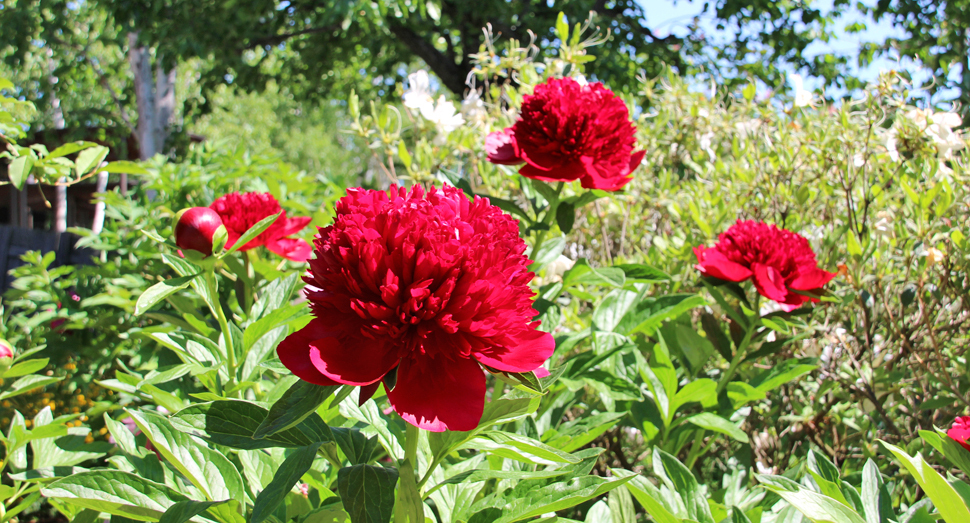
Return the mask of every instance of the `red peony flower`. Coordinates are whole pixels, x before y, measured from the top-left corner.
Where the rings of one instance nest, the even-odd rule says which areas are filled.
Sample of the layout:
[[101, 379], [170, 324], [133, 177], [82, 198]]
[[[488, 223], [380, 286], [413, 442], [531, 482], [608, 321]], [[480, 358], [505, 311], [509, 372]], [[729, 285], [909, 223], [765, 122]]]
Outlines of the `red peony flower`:
[[533, 94], [524, 97], [519, 119], [512, 127], [500, 132], [493, 132], [486, 139], [486, 151], [490, 162], [509, 165], [525, 162], [519, 173], [529, 178], [554, 182], [580, 180], [583, 188], [613, 191], [620, 189], [633, 179], [631, 174], [640, 163], [645, 151], [634, 152], [636, 127], [631, 122], [626, 104], [600, 83], [582, 85], [571, 78], [556, 79], [550, 78], [547, 83], [536, 86]]
[[179, 212], [174, 230], [175, 244], [182, 249], [198, 251], [207, 256], [213, 254], [213, 238], [216, 231], [224, 223], [217, 212], [207, 207], [193, 207]]
[[[231, 193], [217, 199], [209, 207], [218, 213], [227, 229], [228, 237], [226, 248], [231, 248], [240, 237], [251, 227], [263, 219], [281, 211], [278, 201], [269, 193]], [[303, 229], [311, 221], [310, 217], [288, 218], [284, 212], [267, 230], [238, 250], [243, 251], [262, 246], [283, 257], [294, 261], [303, 262], [309, 259], [312, 248], [306, 241], [287, 237]]]
[[416, 185], [410, 191], [393, 186], [388, 192], [352, 188], [337, 204], [334, 225], [320, 229], [314, 241], [316, 257], [310, 263], [305, 292], [315, 318], [304, 328], [286, 338], [277, 349], [281, 362], [301, 379], [320, 385], [348, 384], [361, 386], [361, 402], [366, 401], [384, 381], [392, 407], [409, 423], [431, 431], [470, 430], [477, 426], [483, 413], [486, 380], [482, 365], [504, 372], [535, 371], [554, 352], [554, 339], [547, 333], [538, 331], [529, 283], [533, 277], [516, 221], [481, 197], [470, 201], [456, 187], [433, 188], [427, 193]]
[[819, 300], [792, 291], [816, 292], [837, 275], [818, 268], [815, 255], [806, 239], [798, 234], [761, 222], [739, 220], [736, 224], [720, 235], [718, 243], [712, 248], [700, 246], [693, 249], [698, 261], [696, 268], [706, 275], [723, 280], [738, 282], [752, 279], [757, 290], [761, 295], [779, 303], [785, 311], [792, 311], [806, 301], [818, 302]]
[[947, 436], [954, 440], [969, 451], [970, 451], [970, 443], [967, 441], [970, 436], [970, 416], [962, 416], [955, 419], [952, 426], [947, 432]]

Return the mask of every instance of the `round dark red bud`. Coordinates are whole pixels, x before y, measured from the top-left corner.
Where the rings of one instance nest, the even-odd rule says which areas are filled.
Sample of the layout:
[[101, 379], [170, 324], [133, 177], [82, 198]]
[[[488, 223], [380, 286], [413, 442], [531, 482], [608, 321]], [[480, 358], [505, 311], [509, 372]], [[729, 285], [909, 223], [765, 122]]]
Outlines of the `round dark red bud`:
[[208, 256], [212, 254], [213, 248], [213, 238], [217, 230], [223, 223], [218, 213], [207, 207], [193, 207], [179, 212], [174, 230], [175, 241], [177, 246], [182, 249], [188, 249], [200, 252]]

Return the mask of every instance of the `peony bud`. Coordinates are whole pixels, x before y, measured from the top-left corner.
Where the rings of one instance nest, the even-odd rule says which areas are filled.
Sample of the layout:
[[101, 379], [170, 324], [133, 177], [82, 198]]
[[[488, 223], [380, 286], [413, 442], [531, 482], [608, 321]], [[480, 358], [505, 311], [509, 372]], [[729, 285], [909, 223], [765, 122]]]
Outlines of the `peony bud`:
[[174, 228], [175, 244], [182, 249], [195, 250], [207, 256], [213, 254], [213, 242], [219, 228], [224, 227], [222, 220], [217, 212], [207, 207], [193, 207], [179, 212], [176, 216], [176, 224]]
[[2, 373], [9, 369], [14, 357], [14, 351], [12, 346], [6, 340], [0, 339], [0, 373]]

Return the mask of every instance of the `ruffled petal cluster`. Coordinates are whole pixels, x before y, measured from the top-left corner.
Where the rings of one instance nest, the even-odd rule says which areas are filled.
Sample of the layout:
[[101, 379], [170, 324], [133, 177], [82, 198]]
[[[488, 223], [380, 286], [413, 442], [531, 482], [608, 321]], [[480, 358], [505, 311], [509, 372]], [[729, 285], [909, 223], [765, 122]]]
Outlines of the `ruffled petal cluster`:
[[509, 165], [525, 163], [518, 172], [524, 176], [544, 181], [556, 182], [580, 180], [584, 188], [617, 191], [632, 180], [631, 174], [641, 162], [645, 151], [634, 152], [636, 128], [630, 120], [629, 112], [624, 102], [610, 90], [599, 83], [583, 85], [571, 78], [556, 79], [551, 77], [546, 83], [536, 86], [533, 94], [524, 96], [520, 117], [512, 127], [489, 135], [486, 139], [486, 151], [490, 162]]
[[361, 386], [361, 402], [366, 401], [383, 381], [393, 408], [409, 423], [431, 431], [470, 430], [478, 425], [483, 411], [487, 380], [482, 366], [504, 372], [528, 372], [538, 369], [555, 349], [552, 336], [537, 330], [529, 283], [533, 277], [516, 221], [481, 197], [470, 201], [454, 187], [433, 188], [427, 193], [417, 186], [409, 190], [392, 186], [389, 192], [353, 188], [337, 203], [334, 224], [320, 230], [314, 241], [315, 258], [309, 262], [306, 295], [315, 318], [304, 328], [286, 338], [277, 349], [281, 362], [301, 379], [321, 385], [345, 384]]
[[[269, 193], [230, 193], [215, 200], [210, 206], [219, 215], [227, 229], [228, 237], [226, 248], [231, 248], [248, 229], [266, 217], [276, 214], [282, 210], [277, 200]], [[238, 250], [243, 251], [263, 246], [276, 254], [293, 261], [304, 262], [309, 259], [312, 248], [306, 241], [287, 237], [300, 231], [311, 221], [311, 217], [288, 218], [284, 210], [279, 218], [265, 231]]]
[[710, 248], [700, 246], [693, 249], [698, 261], [696, 268], [706, 275], [723, 280], [739, 282], [751, 279], [759, 294], [780, 304], [784, 310], [791, 311], [807, 301], [818, 302], [819, 300], [793, 291], [816, 293], [837, 274], [818, 268], [815, 254], [807, 239], [796, 233], [761, 222], [740, 220], [719, 236], [718, 244]]

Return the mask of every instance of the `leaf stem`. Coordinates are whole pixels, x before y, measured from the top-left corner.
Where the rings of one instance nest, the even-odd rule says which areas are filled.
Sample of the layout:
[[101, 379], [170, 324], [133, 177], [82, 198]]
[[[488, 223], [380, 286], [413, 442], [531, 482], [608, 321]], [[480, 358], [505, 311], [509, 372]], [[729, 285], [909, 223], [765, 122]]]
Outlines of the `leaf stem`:
[[211, 295], [213, 303], [209, 303], [210, 310], [216, 317], [220, 327], [226, 352], [226, 360], [229, 377], [226, 385], [226, 389], [232, 389], [235, 384], [236, 378], [236, 360], [235, 349], [231, 332], [227, 319], [218, 300], [218, 286], [216, 281], [214, 268], [210, 268], [204, 272], [205, 284], [208, 288]]

